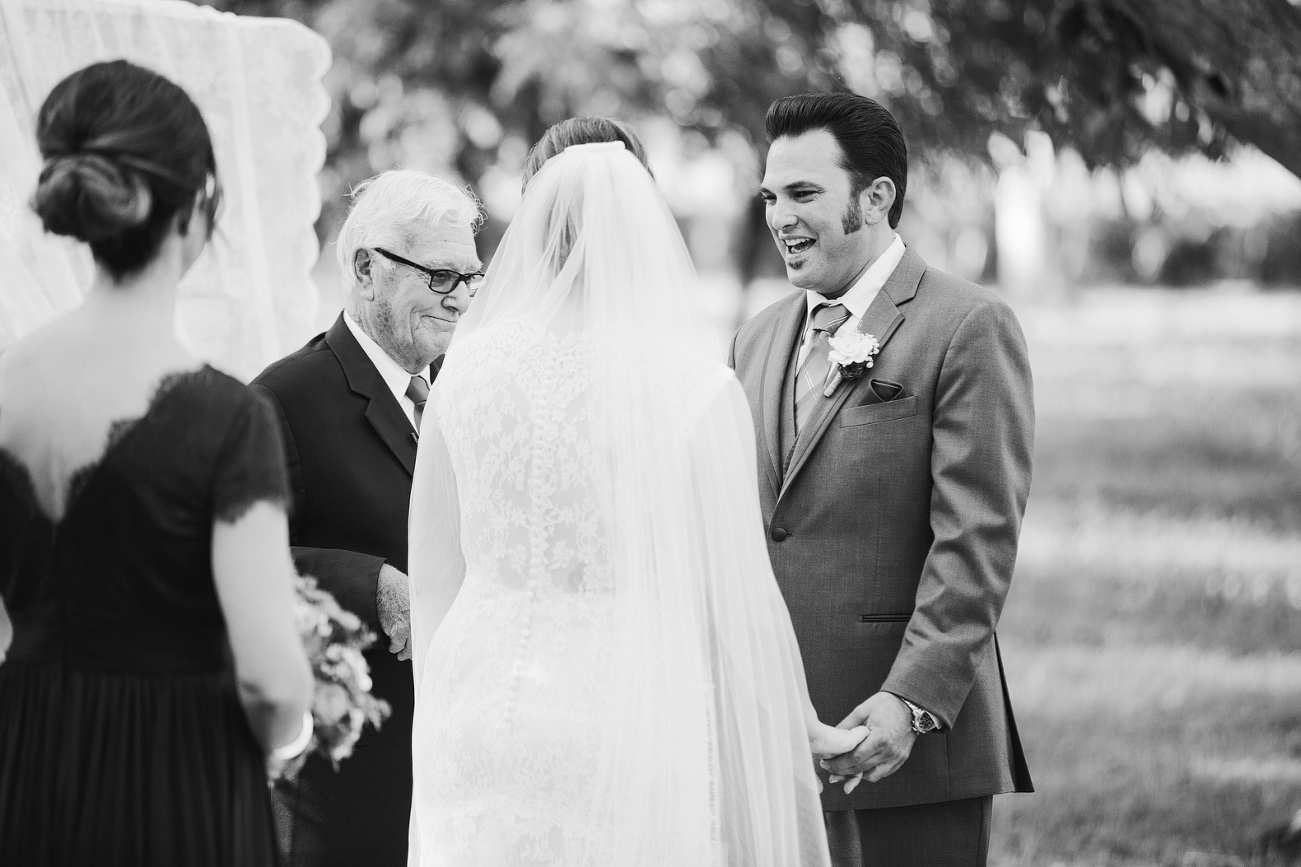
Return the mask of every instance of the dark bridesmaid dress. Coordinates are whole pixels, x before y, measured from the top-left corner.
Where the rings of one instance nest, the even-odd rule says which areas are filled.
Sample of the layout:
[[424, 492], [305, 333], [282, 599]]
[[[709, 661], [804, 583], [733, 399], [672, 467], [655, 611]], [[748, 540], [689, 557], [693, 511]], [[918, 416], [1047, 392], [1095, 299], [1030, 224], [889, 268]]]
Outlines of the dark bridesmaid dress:
[[64, 516], [55, 522], [40, 508], [26, 467], [0, 449], [0, 591], [13, 623], [14, 639], [0, 670], [0, 865], [262, 865], [276, 862], [274, 835], [263, 759], [238, 700], [227, 634], [210, 567], [213, 519], [235, 520], [257, 501], [285, 502], [288, 495], [282, 448], [273, 412], [239, 382], [207, 366], [166, 378], [141, 418], [114, 424], [103, 457], [72, 477]]

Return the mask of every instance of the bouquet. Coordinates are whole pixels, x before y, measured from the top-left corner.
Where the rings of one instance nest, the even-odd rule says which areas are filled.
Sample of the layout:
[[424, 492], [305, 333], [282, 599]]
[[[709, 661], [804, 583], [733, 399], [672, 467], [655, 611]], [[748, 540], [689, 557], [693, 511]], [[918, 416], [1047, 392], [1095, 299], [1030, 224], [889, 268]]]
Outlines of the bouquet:
[[312, 710], [314, 730], [307, 747], [299, 756], [272, 770], [272, 777], [295, 778], [310, 753], [316, 753], [330, 760], [337, 771], [340, 761], [350, 756], [367, 723], [378, 729], [392, 711], [387, 702], [370, 694], [372, 683], [363, 651], [377, 639], [356, 615], [342, 608], [330, 593], [318, 587], [315, 578], [300, 575], [296, 581], [295, 619], [316, 682]]

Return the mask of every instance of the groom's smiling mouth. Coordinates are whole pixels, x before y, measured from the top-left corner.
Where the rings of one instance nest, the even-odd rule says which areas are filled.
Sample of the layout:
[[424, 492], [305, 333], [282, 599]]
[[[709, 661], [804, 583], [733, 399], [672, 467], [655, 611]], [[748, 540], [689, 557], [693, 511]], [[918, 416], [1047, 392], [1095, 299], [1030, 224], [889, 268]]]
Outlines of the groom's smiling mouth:
[[813, 247], [816, 243], [814, 239], [801, 237], [797, 238], [782, 238], [781, 242], [786, 257], [789, 262], [799, 258], [803, 254]]

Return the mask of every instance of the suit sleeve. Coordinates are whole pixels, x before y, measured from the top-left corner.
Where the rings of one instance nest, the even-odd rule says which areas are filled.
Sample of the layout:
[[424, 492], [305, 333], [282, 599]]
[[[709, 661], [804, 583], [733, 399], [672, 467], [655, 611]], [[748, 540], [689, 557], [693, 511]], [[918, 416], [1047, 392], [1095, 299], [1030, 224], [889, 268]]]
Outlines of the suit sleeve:
[[1022, 517], [1030, 487], [1034, 416], [1031, 373], [1024, 336], [1010, 308], [993, 300], [971, 310], [953, 335], [938, 377], [933, 419], [931, 526], [934, 537], [920, 579], [914, 611], [898, 655], [883, 688], [932, 712], [945, 727], [952, 727], [991, 644], [1013, 572]]
[[[298, 574], [314, 576], [320, 587], [330, 592], [341, 606], [362, 618], [373, 631], [382, 634], [377, 611], [378, 576], [386, 560], [376, 556], [340, 549], [291, 546], [291, 554]], [[290, 542], [298, 537], [297, 507], [305, 501], [306, 494], [294, 434], [280, 402], [272, 390], [256, 382], [249, 387], [267, 399], [274, 410], [283, 436], [292, 500], [290, 511]]]

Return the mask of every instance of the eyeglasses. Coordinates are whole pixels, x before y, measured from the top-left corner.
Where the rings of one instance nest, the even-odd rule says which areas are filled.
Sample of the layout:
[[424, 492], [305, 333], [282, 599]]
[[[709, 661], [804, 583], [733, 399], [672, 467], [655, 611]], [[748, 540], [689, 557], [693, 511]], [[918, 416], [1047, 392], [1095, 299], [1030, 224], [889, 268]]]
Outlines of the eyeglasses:
[[397, 263], [405, 265], [421, 272], [428, 277], [428, 288], [436, 294], [447, 295], [454, 292], [463, 281], [471, 298], [475, 296], [484, 276], [482, 272], [463, 273], [448, 269], [431, 269], [401, 257], [377, 246], [374, 251]]

